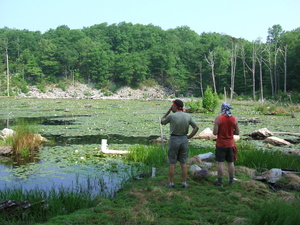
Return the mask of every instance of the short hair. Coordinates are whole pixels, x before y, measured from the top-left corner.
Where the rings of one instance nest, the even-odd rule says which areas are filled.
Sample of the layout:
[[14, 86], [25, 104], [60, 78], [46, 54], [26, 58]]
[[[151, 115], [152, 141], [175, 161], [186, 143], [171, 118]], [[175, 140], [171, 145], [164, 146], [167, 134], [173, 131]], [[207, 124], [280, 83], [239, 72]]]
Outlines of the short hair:
[[181, 109], [184, 105], [182, 101], [178, 99], [174, 100], [173, 103], [179, 107], [181, 107]]

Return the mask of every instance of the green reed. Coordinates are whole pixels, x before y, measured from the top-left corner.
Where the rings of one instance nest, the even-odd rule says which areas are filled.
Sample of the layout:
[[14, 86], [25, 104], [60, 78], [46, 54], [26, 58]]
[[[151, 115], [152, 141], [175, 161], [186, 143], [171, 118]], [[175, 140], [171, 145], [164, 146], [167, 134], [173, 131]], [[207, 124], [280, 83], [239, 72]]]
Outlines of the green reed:
[[21, 189], [23, 188], [11, 189], [6, 188], [0, 192], [0, 201], [3, 202], [7, 200], [12, 200], [18, 202], [18, 203], [26, 201], [30, 202], [30, 206], [26, 209], [20, 207], [16, 207], [12, 209], [6, 209], [0, 211], [0, 221], [7, 221], [7, 224], [13, 224], [17, 225], [22, 224], [31, 224], [35, 222], [44, 222], [48, 220], [53, 216], [69, 214], [79, 209], [86, 208], [93, 206], [93, 201], [91, 195], [87, 191], [83, 192], [75, 192], [61, 187], [57, 189], [52, 188], [50, 191], [46, 191], [38, 189], [26, 190]]
[[135, 145], [131, 146], [129, 150], [130, 152], [127, 156], [127, 160], [138, 163], [142, 163], [147, 166], [155, 166], [155, 167], [163, 165], [166, 162], [167, 158], [167, 148], [157, 144], [156, 146], [155, 144], [150, 146], [142, 145]]
[[262, 225], [266, 225], [270, 224], [275, 225], [292, 225], [299, 224], [300, 218], [299, 209], [300, 211], [300, 204], [299, 200], [291, 203], [283, 200], [275, 200], [277, 201], [273, 201], [267, 202], [261, 206], [258, 210], [252, 212], [250, 219], [251, 220], [251, 224]]
[[274, 150], [262, 149], [258, 148], [251, 142], [242, 141], [237, 144], [238, 152], [238, 161], [236, 161], [235, 165], [245, 166], [251, 168], [259, 169], [286, 168], [292, 169], [300, 172], [300, 158], [296, 155], [292, 154], [290, 155], [286, 154], [279, 150]]

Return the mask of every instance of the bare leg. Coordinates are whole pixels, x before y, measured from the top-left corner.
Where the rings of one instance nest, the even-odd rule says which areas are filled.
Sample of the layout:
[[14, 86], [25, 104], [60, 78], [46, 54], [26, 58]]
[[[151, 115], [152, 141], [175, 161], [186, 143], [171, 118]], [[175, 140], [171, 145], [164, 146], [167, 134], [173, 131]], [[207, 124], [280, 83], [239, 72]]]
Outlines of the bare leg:
[[185, 164], [181, 164], [182, 178], [182, 182], [186, 182], [187, 180], [187, 165]]
[[224, 162], [218, 162], [218, 178], [222, 178], [223, 174], [223, 172]]
[[234, 162], [228, 162], [228, 167], [229, 177], [232, 177], [233, 179], [235, 171]]
[[175, 167], [176, 164], [170, 164], [169, 167], [169, 179], [171, 183], [174, 183], [174, 179]]

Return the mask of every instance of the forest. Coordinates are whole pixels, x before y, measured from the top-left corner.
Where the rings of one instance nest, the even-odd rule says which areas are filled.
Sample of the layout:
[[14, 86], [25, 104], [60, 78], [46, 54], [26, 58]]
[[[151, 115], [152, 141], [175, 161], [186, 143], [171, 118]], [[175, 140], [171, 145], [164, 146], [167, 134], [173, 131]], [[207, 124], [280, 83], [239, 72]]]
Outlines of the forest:
[[151, 24], [145, 25], [122, 22], [110, 25], [103, 23], [80, 29], [71, 29], [65, 25], [60, 26], [55, 29], [51, 29], [44, 33], [38, 31], [20, 30], [5, 27], [0, 29], [0, 96], [12, 96], [21, 92], [26, 93], [28, 85], [36, 85], [42, 90], [47, 84], [56, 84], [63, 88], [67, 83], [82, 82], [102, 90], [114, 91], [123, 86], [138, 88], [142, 85], [148, 86], [158, 84], [173, 90], [177, 95], [203, 97], [203, 93], [208, 86], [216, 93], [221, 94], [226, 92], [231, 99], [239, 97], [245, 99], [262, 100], [279, 96], [298, 96], [295, 101], [300, 101], [298, 90], [300, 83], [299, 75], [300, 67], [300, 27], [290, 31], [284, 31], [280, 25], [274, 25], [267, 30], [266, 44], [259, 38], [251, 42], [247, 40], [217, 33], [204, 33], [198, 34], [187, 26], [178, 27], [174, 29], [164, 30], [157, 26]]

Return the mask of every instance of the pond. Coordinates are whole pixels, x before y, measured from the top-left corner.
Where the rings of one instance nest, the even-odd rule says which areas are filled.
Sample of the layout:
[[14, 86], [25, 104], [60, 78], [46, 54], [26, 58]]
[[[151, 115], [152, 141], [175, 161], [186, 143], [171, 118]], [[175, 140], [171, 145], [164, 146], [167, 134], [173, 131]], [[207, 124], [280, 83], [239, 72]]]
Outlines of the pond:
[[[86, 132], [82, 131], [82, 125], [92, 116], [82, 115], [72, 115], [72, 117], [68, 116], [38, 117], [25, 117], [0, 120], [1, 130], [8, 125], [12, 127], [21, 120], [33, 125], [43, 131], [42, 136], [49, 140], [49, 144], [43, 147], [36, 153], [29, 157], [0, 157], [0, 191], [7, 188], [14, 189], [21, 188], [24, 190], [30, 190], [35, 189], [49, 191], [53, 189], [57, 190], [61, 189], [75, 191], [87, 191], [93, 196], [99, 195], [110, 198], [122, 187], [123, 183], [138, 173], [142, 172], [138, 166], [130, 163], [125, 163], [121, 156], [116, 156], [106, 155], [100, 152], [101, 139], [108, 139], [109, 148], [121, 150], [128, 149], [130, 145], [140, 144], [145, 145], [149, 144], [151, 140], [157, 138], [157, 135], [151, 135], [147, 137], [122, 135], [120, 134], [101, 134], [100, 129], [95, 128], [98, 134], [89, 132], [85, 135]], [[68, 132], [61, 132], [62, 128]], [[75, 130], [77, 132], [69, 132]]]
[[[39, 188], [48, 189], [61, 187], [78, 190], [83, 189], [87, 190], [94, 195], [100, 194], [109, 197], [113, 197], [116, 191], [120, 189], [123, 183], [131, 177], [141, 172], [142, 168], [124, 161], [122, 155], [114, 157], [100, 153], [100, 146], [102, 138], [108, 140], [109, 149], [120, 150], [128, 150], [131, 145], [139, 144], [146, 145], [161, 135], [168, 138], [169, 126], [160, 127], [159, 120], [169, 108], [171, 100], [161, 101], [124, 100], [60, 99], [30, 99], [0, 98], [0, 129], [7, 128], [13, 129], [19, 120], [24, 120], [33, 125], [39, 134], [51, 141], [36, 154], [28, 158], [16, 158], [0, 157], [0, 189], [7, 188], [21, 187], [25, 189]], [[260, 115], [255, 109], [255, 103], [234, 103], [234, 113], [240, 121], [241, 138], [255, 130], [266, 127], [271, 131], [281, 131], [298, 132], [299, 126], [299, 113], [296, 114], [296, 120], [287, 116], [273, 117]], [[199, 124], [200, 132], [208, 127], [212, 129], [214, 119], [218, 112], [211, 114], [193, 114], [195, 121]], [[194, 142], [199, 143], [199, 140], [190, 140]], [[213, 147], [214, 143], [206, 142]]]

